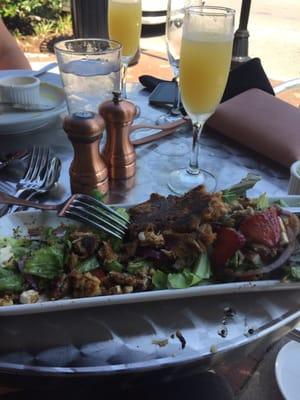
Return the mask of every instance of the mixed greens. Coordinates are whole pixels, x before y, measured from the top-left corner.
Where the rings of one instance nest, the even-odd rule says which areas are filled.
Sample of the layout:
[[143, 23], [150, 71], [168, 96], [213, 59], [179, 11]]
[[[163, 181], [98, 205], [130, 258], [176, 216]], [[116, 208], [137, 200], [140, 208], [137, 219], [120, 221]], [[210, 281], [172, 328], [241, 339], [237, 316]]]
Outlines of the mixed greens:
[[[1, 306], [23, 303], [32, 303], [42, 300], [133, 293], [131, 292], [165, 289], [180, 289], [210, 283], [227, 282], [233, 280], [264, 279], [266, 267], [284, 253], [291, 245], [287, 217], [280, 212], [280, 207], [270, 203], [265, 193], [255, 199], [247, 199], [246, 191], [255, 185], [260, 178], [250, 174], [238, 184], [217, 194], [211, 195], [209, 206], [210, 220], [206, 210], [195, 232], [181, 233], [165, 230], [159, 231], [152, 227], [141, 232], [134, 238], [128, 236], [123, 242], [100, 232], [73, 225], [54, 228], [43, 227], [29, 231], [27, 237], [19, 237], [17, 230], [14, 237], [0, 238], [0, 302]], [[293, 253], [280, 267], [280, 278], [286, 281], [300, 281], [300, 248], [293, 246]], [[177, 239], [178, 235], [184, 239], [174, 245], [170, 237]], [[119, 209], [123, 216], [130, 217], [126, 210]]]

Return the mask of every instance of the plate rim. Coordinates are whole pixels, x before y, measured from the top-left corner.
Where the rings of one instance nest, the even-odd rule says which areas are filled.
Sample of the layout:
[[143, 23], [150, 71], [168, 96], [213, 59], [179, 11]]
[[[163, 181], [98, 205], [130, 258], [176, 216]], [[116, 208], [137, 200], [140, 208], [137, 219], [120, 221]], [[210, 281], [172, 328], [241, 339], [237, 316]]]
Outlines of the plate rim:
[[[47, 118], [47, 116], [57, 112], [59, 108], [66, 107], [66, 102], [64, 94], [64, 89], [59, 86], [49, 82], [41, 81], [40, 85], [45, 88], [49, 87], [53, 90], [61, 94], [64, 99], [58, 104], [53, 109], [40, 112], [36, 112], [36, 116], [34, 117], [34, 121], [38, 120], [42, 120], [46, 118]], [[3, 126], [16, 124], [14, 122], [10, 123], [3, 123], [0, 118], [0, 128]], [[24, 118], [24, 119], [17, 122], [17, 124], [21, 124], [27, 121], [28, 120]], [[25, 116], [27, 115], [27, 116], [31, 114], [30, 112], [23, 111], [25, 112], [21, 113]], [[35, 113], [34, 110], [33, 113]]]
[[205, 359], [210, 359], [217, 357], [224, 353], [228, 353], [238, 347], [249, 345], [254, 342], [273, 333], [281, 328], [299, 318], [300, 314], [300, 309], [292, 313], [288, 313], [279, 319], [272, 325], [268, 323], [260, 328], [255, 335], [249, 336], [243, 336], [239, 342], [234, 342], [218, 345], [216, 353], [210, 351], [199, 355], [184, 355], [175, 357], [169, 356], [163, 358], [144, 361], [139, 361], [131, 363], [122, 363], [114, 366], [110, 365], [100, 366], [78, 367], [37, 366], [27, 365], [25, 369], [23, 364], [4, 362], [0, 362], [0, 372], [16, 373], [18, 375], [23, 375], [34, 374], [34, 376], [41, 376], [46, 374], [52, 377], [78, 376], [82, 377], [87, 376], [95, 376], [118, 375], [126, 373], [145, 372], [156, 370], [159, 368], [165, 368], [177, 366], [188, 365], [194, 362]]

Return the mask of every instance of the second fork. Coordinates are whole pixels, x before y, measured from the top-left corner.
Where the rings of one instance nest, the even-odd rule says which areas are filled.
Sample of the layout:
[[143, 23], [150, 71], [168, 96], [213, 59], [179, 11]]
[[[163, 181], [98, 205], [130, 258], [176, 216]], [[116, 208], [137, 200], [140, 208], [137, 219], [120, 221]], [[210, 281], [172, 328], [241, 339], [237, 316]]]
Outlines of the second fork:
[[15, 197], [23, 197], [24, 193], [28, 194], [33, 191], [37, 190], [42, 184], [43, 173], [45, 168], [47, 167], [50, 155], [50, 149], [43, 147], [33, 147], [31, 154], [29, 163], [26, 171], [24, 175], [16, 185], [17, 191], [15, 194]]
[[[49, 162], [50, 153], [50, 149], [44, 147], [34, 146], [31, 151], [28, 166], [23, 177], [19, 181], [16, 185], [17, 190], [14, 195], [18, 198], [32, 198], [37, 191], [43, 184], [43, 180], [44, 174]], [[16, 210], [16, 208], [7, 206], [1, 210], [1, 216]]]

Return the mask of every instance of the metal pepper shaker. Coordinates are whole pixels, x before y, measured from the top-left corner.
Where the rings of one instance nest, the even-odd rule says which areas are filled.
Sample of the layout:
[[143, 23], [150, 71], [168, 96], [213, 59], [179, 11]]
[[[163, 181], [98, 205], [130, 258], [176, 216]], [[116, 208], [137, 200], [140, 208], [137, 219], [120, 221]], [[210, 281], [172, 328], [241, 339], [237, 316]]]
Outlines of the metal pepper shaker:
[[78, 193], [91, 194], [95, 189], [104, 194], [108, 191], [109, 187], [108, 178], [108, 171], [99, 151], [99, 142], [104, 130], [104, 119], [92, 112], [77, 112], [72, 115], [65, 117], [63, 127], [73, 145], [74, 152], [74, 156], [69, 169], [71, 189], [72, 193]]
[[99, 112], [105, 121], [107, 136], [105, 145], [102, 154], [107, 166], [110, 179], [127, 179], [133, 177], [136, 172], [136, 153], [133, 145], [130, 140], [130, 126], [132, 125], [136, 112], [136, 108], [134, 104], [121, 98], [120, 92], [113, 92], [113, 99], [102, 103], [99, 108]]

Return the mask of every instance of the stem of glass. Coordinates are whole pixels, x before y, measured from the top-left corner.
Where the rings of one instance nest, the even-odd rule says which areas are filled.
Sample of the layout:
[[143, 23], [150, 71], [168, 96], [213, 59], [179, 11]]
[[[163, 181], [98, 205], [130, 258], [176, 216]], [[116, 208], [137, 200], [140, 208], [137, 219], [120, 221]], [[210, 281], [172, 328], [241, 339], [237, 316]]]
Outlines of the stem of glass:
[[179, 86], [179, 77], [178, 74], [175, 78], [176, 85], [177, 89], [176, 98], [175, 98], [173, 106], [170, 112], [171, 112], [172, 115], [180, 115], [181, 113], [180, 107], [181, 101], [181, 96]]
[[121, 83], [121, 89], [122, 97], [125, 99], [127, 99], [126, 80], [126, 77], [127, 73], [128, 63], [124, 62], [123, 62], [122, 66]]
[[198, 122], [193, 122], [193, 135], [192, 150], [190, 159], [189, 166], [187, 169], [188, 174], [197, 175], [200, 173], [199, 162], [198, 157], [199, 159], [200, 139], [203, 127], [204, 123], [205, 122], [201, 122], [197, 121]]

